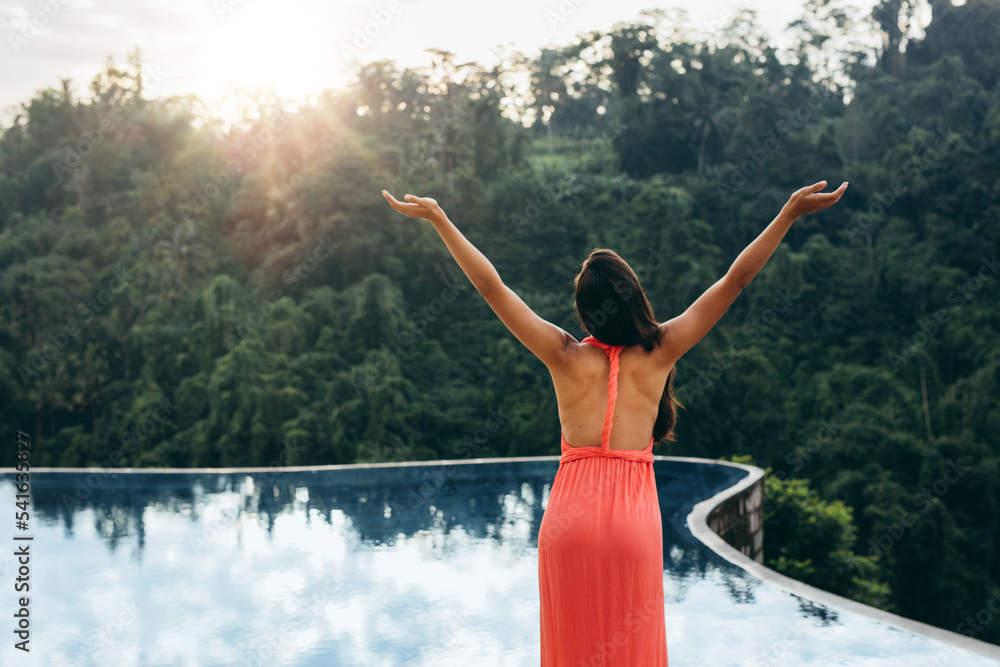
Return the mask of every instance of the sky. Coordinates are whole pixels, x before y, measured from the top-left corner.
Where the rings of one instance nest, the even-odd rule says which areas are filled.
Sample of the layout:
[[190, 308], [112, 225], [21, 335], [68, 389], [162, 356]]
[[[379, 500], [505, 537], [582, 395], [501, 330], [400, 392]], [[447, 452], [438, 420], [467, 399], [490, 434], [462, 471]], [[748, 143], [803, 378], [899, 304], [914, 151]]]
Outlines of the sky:
[[496, 62], [495, 46], [515, 49], [530, 55], [547, 45], [567, 45], [581, 32], [609, 29], [615, 22], [635, 20], [642, 9], [679, 7], [687, 11], [689, 26], [698, 34], [717, 32], [738, 10], [752, 5], [757, 11], [759, 25], [780, 44], [787, 43], [786, 25], [801, 15], [803, 0], [674, 0], [659, 4], [644, 0], [510, 0], [502, 3], [431, 0], [0, 0], [0, 105], [5, 119], [43, 87], [61, 88], [60, 79], [70, 78], [73, 95], [86, 95], [90, 82], [111, 57], [122, 68], [132, 47], [140, 46], [148, 98], [193, 92], [212, 109], [237, 87], [274, 86], [277, 92], [298, 101], [329, 88], [342, 88], [352, 77], [348, 62], [392, 59], [407, 67], [428, 64], [430, 47], [454, 52], [460, 61]]

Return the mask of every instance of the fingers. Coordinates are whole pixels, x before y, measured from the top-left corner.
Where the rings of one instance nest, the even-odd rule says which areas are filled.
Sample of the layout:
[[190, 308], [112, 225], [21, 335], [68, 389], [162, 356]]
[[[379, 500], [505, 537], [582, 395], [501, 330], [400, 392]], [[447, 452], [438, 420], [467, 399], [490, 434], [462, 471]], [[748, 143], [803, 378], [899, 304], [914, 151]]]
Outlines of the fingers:
[[432, 212], [432, 205], [437, 204], [433, 199], [425, 198], [420, 198], [410, 194], [405, 195], [406, 203], [398, 201], [394, 197], [384, 190], [382, 192], [393, 208], [403, 213], [409, 217], [413, 217], [425, 219], [431, 219], [428, 217]]
[[405, 195], [405, 199], [410, 202], [416, 203], [425, 206], [430, 207], [438, 203], [433, 198], [427, 197], [418, 197], [414, 195], [408, 194]]
[[823, 209], [839, 202], [848, 184], [845, 180], [838, 189], [830, 193], [823, 193], [819, 196], [823, 196]]
[[848, 183], [845, 181], [835, 190], [829, 193], [820, 193], [819, 195], [829, 200], [829, 206], [837, 202], [841, 197], [846, 189]]
[[792, 196], [795, 197], [803, 197], [815, 192], [825, 186], [826, 181], [821, 181], [812, 185], [803, 187], [794, 192]]
[[[823, 180], [811, 186], [804, 188], [812, 192], [816, 192], [822, 189], [827, 185], [827, 181]], [[830, 193], [821, 193], [824, 194], [831, 194], [842, 193], [846, 188], [849, 182], [844, 181], [836, 190]]]
[[410, 194], [404, 195], [405, 203], [397, 200], [385, 190], [381, 190], [383, 195], [393, 208], [403, 213], [409, 217], [419, 218], [432, 221], [440, 217], [443, 213], [435, 199], [427, 197], [420, 197]]
[[827, 182], [825, 179], [810, 186], [803, 187], [797, 191], [793, 196], [798, 198], [813, 197], [819, 198], [819, 200], [832, 199], [836, 201], [844, 192], [849, 182], [844, 181], [838, 189], [828, 193], [818, 192], [826, 186]]
[[393, 208], [408, 215], [421, 207], [418, 204], [404, 203], [397, 200], [391, 195], [387, 191], [383, 190], [382, 193]]
[[403, 204], [397, 200], [390, 194], [387, 191], [383, 190], [382, 193], [389, 202], [393, 207], [399, 209]]
[[[410, 210], [419, 206], [416, 204], [408, 203], [404, 203], [397, 200], [391, 195], [386, 191], [383, 190], [383, 194], [389, 201], [392, 205], [400, 210], [404, 210], [405, 209]], [[411, 195], [407, 195], [404, 199], [412, 196]]]
[[410, 194], [404, 195], [404, 199], [407, 203], [405, 204], [397, 200], [385, 190], [381, 191], [385, 197], [392, 202], [405, 206], [416, 206], [420, 204], [422, 199]]

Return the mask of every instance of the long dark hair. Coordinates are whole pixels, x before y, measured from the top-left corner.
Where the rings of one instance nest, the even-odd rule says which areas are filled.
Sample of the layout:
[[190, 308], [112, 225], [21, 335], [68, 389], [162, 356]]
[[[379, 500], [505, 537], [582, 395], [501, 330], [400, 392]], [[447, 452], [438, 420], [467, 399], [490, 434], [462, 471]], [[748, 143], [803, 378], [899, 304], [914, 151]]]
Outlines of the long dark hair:
[[[652, 308], [635, 273], [627, 262], [614, 251], [606, 248], [597, 248], [591, 252], [574, 280], [576, 311], [581, 325], [594, 337], [605, 344], [629, 347], [640, 344], [648, 352], [659, 344], [659, 332]], [[673, 381], [676, 369], [672, 368], [668, 375], [653, 430], [654, 441], [675, 441], [676, 407], [684, 407], [673, 395]]]

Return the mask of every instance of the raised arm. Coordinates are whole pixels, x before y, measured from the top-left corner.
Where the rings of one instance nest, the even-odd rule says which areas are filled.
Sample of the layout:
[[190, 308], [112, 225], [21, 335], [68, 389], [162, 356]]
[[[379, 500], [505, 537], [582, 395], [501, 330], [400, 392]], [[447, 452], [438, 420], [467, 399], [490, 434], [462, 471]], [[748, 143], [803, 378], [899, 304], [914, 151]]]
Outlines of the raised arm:
[[798, 216], [827, 208], [838, 201], [848, 185], [846, 181], [835, 191], [828, 193], [817, 193], [826, 185], [826, 181], [821, 181], [813, 185], [802, 188], [794, 193], [778, 215], [738, 256], [725, 275], [710, 287], [683, 313], [659, 325], [661, 343], [667, 349], [672, 364], [706, 335], [728, 309], [744, 287], [748, 285], [772, 255], [787, 231]]
[[568, 343], [575, 340], [569, 333], [540, 317], [529, 308], [517, 294], [504, 284], [494, 266], [453, 224], [434, 199], [409, 195], [404, 196], [405, 202], [400, 202], [383, 190], [383, 194], [392, 207], [408, 216], [422, 218], [432, 223], [460, 267], [508, 329], [534, 354], [549, 368], [564, 362]]

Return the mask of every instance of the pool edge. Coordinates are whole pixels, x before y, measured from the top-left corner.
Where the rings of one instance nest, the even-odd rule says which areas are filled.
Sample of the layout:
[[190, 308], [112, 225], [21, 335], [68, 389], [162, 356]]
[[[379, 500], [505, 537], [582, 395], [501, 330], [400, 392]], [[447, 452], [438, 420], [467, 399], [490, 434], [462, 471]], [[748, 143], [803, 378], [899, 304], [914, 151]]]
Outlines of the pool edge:
[[[748, 490], [763, 480], [764, 470], [755, 466], [711, 459], [686, 458], [682, 460], [737, 467], [748, 471], [748, 475], [732, 486], [696, 504], [686, 519], [688, 527], [695, 538], [721, 557], [759, 579], [789, 593], [829, 607], [859, 614], [894, 628], [933, 639], [955, 648], [971, 651], [988, 658], [1000, 660], [1000, 646], [882, 610], [823, 590], [786, 576], [759, 563], [729, 544], [709, 526], [708, 520], [713, 510]], [[671, 460], [676, 457], [662, 457]]]

